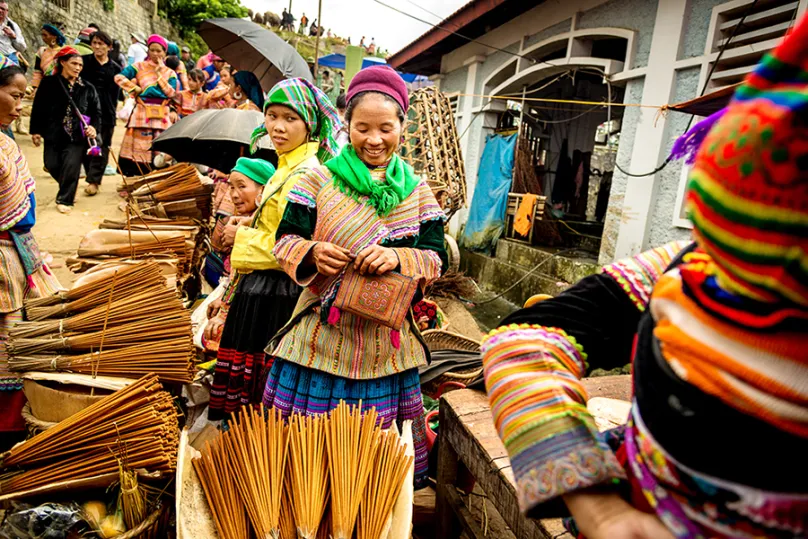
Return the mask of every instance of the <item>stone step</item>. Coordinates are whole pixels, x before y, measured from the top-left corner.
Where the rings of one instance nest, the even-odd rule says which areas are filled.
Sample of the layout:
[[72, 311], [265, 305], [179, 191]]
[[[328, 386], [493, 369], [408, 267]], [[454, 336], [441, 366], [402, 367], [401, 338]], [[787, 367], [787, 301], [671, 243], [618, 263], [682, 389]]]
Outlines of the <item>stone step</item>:
[[461, 249], [461, 269], [483, 289], [496, 293], [500, 293], [506, 290], [519, 280], [525, 277], [519, 284], [502, 297], [518, 306], [522, 306], [528, 298], [536, 294], [549, 294], [555, 296], [568, 287], [570, 283], [546, 274], [543, 267], [524, 277], [531, 269], [497, 258], [493, 258], [477, 253]]
[[548, 247], [537, 247], [506, 239], [501, 239], [497, 242], [495, 259], [504, 262], [529, 270], [534, 268], [538, 264], [543, 264], [536, 272], [557, 280], [574, 283], [587, 276], [597, 272], [600, 266], [598, 265], [596, 255], [586, 256], [580, 256], [580, 252], [574, 252], [553, 256], [564, 249]]

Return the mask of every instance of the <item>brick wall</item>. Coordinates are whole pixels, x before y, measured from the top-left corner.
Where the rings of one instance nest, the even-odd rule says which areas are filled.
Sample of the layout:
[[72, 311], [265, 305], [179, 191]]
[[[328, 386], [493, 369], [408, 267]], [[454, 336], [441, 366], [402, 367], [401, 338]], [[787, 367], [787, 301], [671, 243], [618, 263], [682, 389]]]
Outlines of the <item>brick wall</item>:
[[[88, 23], [94, 23], [122, 43], [122, 52], [126, 55], [126, 50], [130, 44], [129, 33], [137, 31], [147, 36], [153, 33], [158, 33], [173, 41], [180, 43], [178, 32], [166, 20], [155, 16], [154, 11], [145, 9], [142, 5], [149, 4], [148, 0], [114, 0], [115, 8], [111, 11], [105, 11], [102, 6], [102, 0], [8, 0], [11, 19], [21, 26], [28, 46], [25, 57], [33, 65], [34, 56], [37, 49], [43, 45], [40, 38], [40, 26], [47, 22], [54, 23], [63, 28], [69, 43]], [[69, 9], [62, 9], [59, 5], [69, 5]]]

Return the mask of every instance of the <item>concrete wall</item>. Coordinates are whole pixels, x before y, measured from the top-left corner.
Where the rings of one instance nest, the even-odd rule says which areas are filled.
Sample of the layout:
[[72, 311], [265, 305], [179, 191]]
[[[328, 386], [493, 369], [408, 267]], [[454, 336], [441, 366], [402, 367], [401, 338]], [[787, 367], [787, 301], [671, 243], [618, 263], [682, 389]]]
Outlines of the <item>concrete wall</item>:
[[9, 0], [10, 14], [11, 19], [21, 26], [28, 46], [25, 56], [32, 65], [36, 50], [43, 45], [40, 38], [40, 26], [47, 22], [63, 26], [65, 34], [69, 37], [69, 43], [88, 24], [94, 22], [114, 38], [121, 41], [124, 54], [130, 44], [129, 33], [137, 31], [145, 34], [158, 33], [172, 40], [179, 42], [179, 34], [166, 20], [155, 16], [142, 7], [137, 0], [114, 0], [114, 11], [105, 11], [100, 0], [71, 0], [71, 10], [60, 9], [48, 0]]
[[[615, 169], [612, 182], [608, 207], [604, 223], [599, 260], [599, 264], [606, 264], [613, 261], [619, 231], [623, 220], [623, 209], [628, 177]], [[629, 161], [634, 146], [640, 109], [635, 107], [628, 107], [624, 113], [619, 145], [616, 159], [618, 163], [625, 163]], [[624, 98], [624, 103], [636, 103], [641, 101], [644, 88], [644, 78], [638, 78], [627, 82]]]
[[625, 68], [632, 68], [645, 67], [648, 62], [657, 7], [657, 0], [612, 0], [604, 4], [587, 11], [580, 12], [576, 28], [581, 29], [589, 29], [603, 27], [616, 27], [637, 31], [637, 43], [636, 54], [631, 65]]

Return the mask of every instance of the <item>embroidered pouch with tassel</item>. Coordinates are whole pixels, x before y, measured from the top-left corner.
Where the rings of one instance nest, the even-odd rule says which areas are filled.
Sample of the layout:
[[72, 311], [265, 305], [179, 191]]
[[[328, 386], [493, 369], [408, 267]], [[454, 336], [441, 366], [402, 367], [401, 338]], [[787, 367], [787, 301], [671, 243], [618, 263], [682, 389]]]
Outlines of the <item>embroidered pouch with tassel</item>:
[[400, 349], [400, 333], [420, 283], [421, 279], [409, 277], [393, 271], [382, 275], [363, 275], [349, 267], [344, 276], [329, 313], [328, 322], [333, 325], [339, 322], [340, 310], [378, 323], [392, 329], [391, 339], [395, 349]]

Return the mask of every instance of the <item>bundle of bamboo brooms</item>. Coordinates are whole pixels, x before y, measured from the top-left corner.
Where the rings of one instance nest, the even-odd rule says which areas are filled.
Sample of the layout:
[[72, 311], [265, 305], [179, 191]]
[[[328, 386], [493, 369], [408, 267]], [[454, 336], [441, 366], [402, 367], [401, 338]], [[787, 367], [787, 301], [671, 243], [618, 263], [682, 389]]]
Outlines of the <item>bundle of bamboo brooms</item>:
[[179, 438], [177, 410], [170, 395], [165, 391], [154, 374], [146, 376], [126, 387], [102, 399], [51, 428], [16, 446], [2, 456], [0, 483], [0, 494], [7, 495], [22, 492], [70, 480], [86, 479], [105, 474], [117, 474], [123, 456], [129, 469], [144, 469], [150, 472], [174, 473], [176, 467]]
[[201, 480], [220, 536], [230, 539], [250, 539], [252, 530], [257, 537], [283, 539], [331, 537], [335, 539], [352, 539], [355, 527], [358, 539], [384, 539], [391, 527], [393, 508], [405, 482], [410, 480], [414, 457], [407, 452], [407, 447], [395, 431], [381, 429], [375, 409], [365, 411], [342, 403], [327, 416], [309, 417], [292, 416], [285, 424], [278, 410], [246, 407], [234, 414], [228, 430], [212, 442], [208, 442], [194, 465]]
[[150, 259], [116, 270], [86, 284], [53, 296], [28, 300], [24, 305], [27, 321], [17, 323], [11, 328], [7, 345], [9, 369], [13, 371], [61, 371], [93, 375], [135, 378], [154, 372], [164, 382], [187, 383], [193, 380], [195, 351], [193, 346], [190, 317], [175, 291], [168, 288], [157, 264]]

